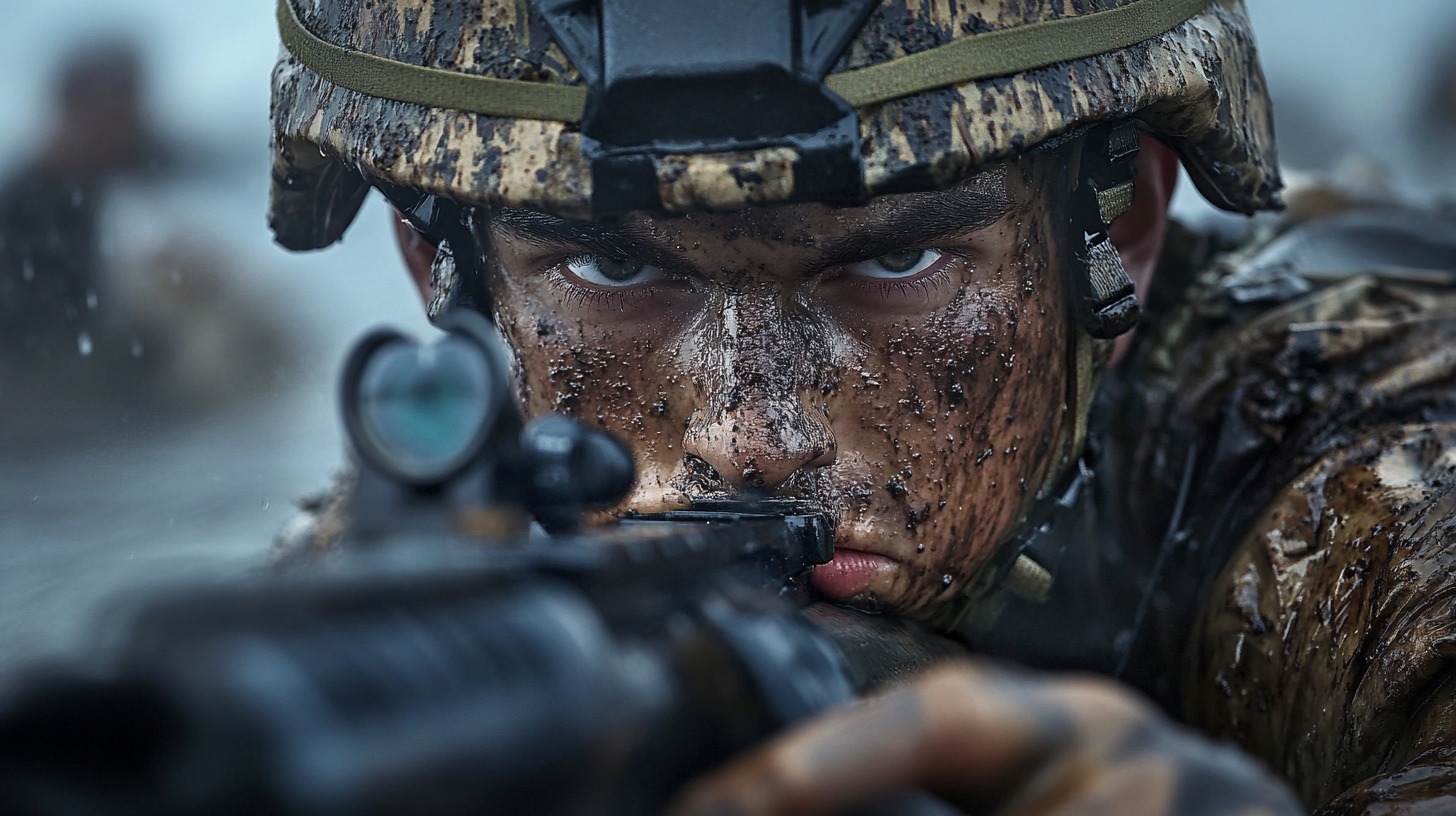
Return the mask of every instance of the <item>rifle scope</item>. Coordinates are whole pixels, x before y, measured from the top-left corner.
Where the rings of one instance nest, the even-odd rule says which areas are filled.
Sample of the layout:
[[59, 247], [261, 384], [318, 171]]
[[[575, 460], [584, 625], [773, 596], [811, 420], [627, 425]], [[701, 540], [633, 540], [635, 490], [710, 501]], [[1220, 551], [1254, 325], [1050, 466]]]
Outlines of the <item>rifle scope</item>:
[[376, 330], [356, 345], [345, 365], [339, 401], [346, 431], [356, 452], [370, 464], [391, 477], [412, 485], [441, 485], [479, 458], [511, 407], [507, 365], [491, 327], [481, 315], [458, 309], [441, 322], [448, 334], [432, 344], [421, 344], [389, 328]]

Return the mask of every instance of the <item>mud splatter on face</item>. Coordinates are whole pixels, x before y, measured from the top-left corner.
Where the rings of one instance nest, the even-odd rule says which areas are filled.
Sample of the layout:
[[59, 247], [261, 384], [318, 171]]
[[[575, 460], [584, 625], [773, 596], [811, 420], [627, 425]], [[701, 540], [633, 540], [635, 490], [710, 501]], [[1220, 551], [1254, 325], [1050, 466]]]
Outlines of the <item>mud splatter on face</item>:
[[922, 616], [959, 591], [1016, 525], [1043, 477], [1064, 419], [1068, 333], [1061, 270], [1060, 164], [1044, 155], [992, 167], [951, 191], [881, 198], [861, 209], [800, 204], [728, 214], [633, 218], [598, 226], [509, 209], [495, 214], [490, 229], [498, 320], [518, 356], [522, 400], [527, 413], [565, 412], [624, 435], [636, 449], [641, 480], [625, 507], [647, 512], [684, 506], [695, 497], [765, 494], [814, 500], [836, 518], [838, 548], [881, 556], [887, 566], [852, 599], [865, 606]]

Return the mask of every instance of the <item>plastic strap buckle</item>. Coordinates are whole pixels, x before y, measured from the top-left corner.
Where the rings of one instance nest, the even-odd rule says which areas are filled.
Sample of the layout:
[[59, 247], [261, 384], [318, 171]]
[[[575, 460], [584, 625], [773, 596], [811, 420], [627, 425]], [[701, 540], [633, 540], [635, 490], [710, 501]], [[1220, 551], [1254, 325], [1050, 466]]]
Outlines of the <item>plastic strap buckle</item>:
[[1095, 338], [1111, 339], [1129, 330], [1139, 321], [1141, 310], [1133, 285], [1110, 238], [1110, 224], [1131, 208], [1135, 190], [1135, 164], [1139, 149], [1139, 134], [1135, 124], [1130, 122], [1091, 131], [1083, 148], [1081, 181], [1075, 194], [1072, 214], [1074, 230], [1080, 231], [1081, 241], [1074, 254], [1085, 274], [1077, 276], [1077, 318], [1086, 331]]

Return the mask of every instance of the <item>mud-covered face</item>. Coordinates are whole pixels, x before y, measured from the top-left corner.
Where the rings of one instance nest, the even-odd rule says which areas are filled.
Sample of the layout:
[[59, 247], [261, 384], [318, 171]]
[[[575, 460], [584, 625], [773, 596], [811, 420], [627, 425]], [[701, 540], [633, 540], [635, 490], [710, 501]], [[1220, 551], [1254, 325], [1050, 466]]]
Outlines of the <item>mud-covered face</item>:
[[640, 482], [624, 507], [646, 512], [684, 507], [697, 498], [762, 495], [814, 500], [837, 520], [836, 560], [815, 570], [813, 584], [830, 598], [906, 614], [925, 614], [960, 590], [1015, 526], [1042, 481], [1064, 419], [1068, 328], [1059, 267], [1062, 232], [1051, 158], [999, 165], [948, 191], [887, 197], [857, 209], [808, 204], [669, 218], [640, 215], [594, 225], [514, 209], [494, 213], [489, 229], [497, 319], [518, 356], [521, 397], [529, 415], [555, 411], [577, 416], [624, 436], [636, 449]]

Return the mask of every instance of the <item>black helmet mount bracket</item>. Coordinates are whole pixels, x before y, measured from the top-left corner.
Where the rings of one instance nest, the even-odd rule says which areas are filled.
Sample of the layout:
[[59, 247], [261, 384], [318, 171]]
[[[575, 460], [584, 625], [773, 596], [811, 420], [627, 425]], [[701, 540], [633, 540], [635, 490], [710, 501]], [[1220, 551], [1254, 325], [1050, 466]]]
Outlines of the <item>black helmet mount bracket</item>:
[[594, 214], [661, 208], [656, 169], [661, 157], [788, 147], [795, 150], [793, 201], [856, 202], [864, 198], [857, 115], [853, 107], [825, 87], [823, 79], [870, 13], [875, 0], [762, 0], [752, 3], [683, 3], [678, 0], [533, 0], [533, 5], [588, 84], [588, 94], [581, 125], [583, 148], [592, 165], [592, 209]]

